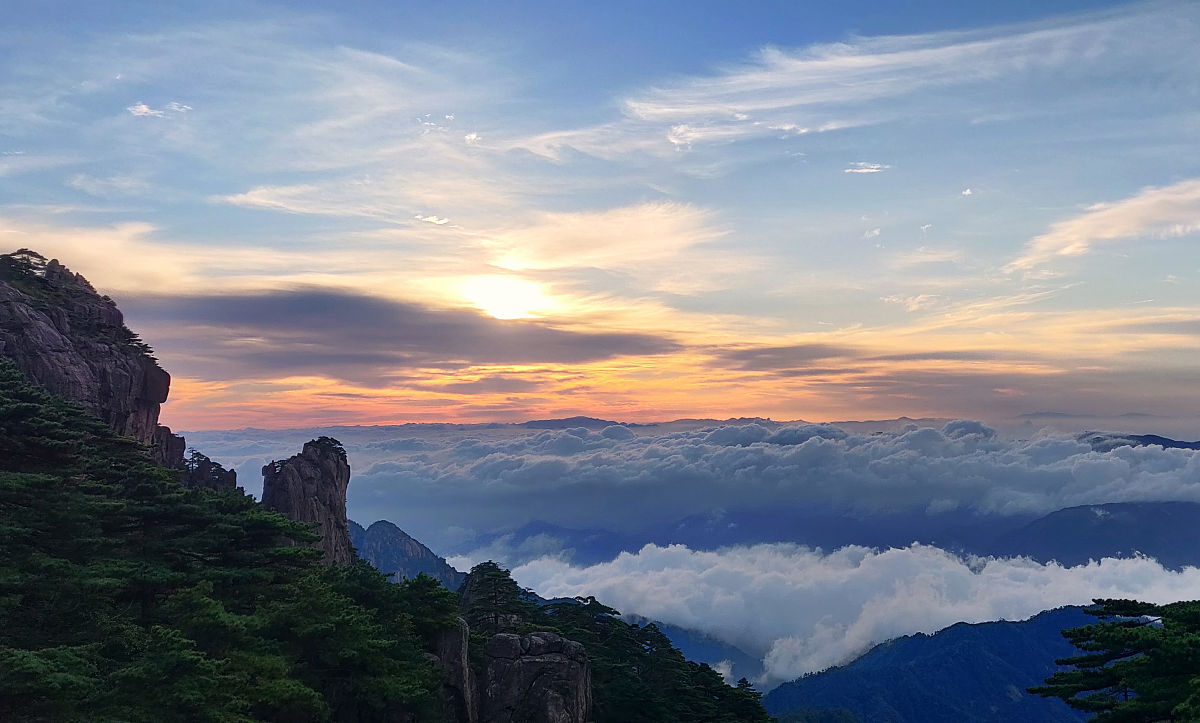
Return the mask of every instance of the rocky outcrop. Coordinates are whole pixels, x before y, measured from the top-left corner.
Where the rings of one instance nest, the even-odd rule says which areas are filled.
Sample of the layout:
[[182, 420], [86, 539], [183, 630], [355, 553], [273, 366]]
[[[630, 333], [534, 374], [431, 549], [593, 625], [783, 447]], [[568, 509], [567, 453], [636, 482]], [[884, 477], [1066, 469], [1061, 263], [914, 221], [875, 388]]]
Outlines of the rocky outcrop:
[[185, 486], [218, 490], [233, 489], [237, 487], [237, 475], [235, 470], [227, 470], [221, 465], [193, 449], [189, 456], [184, 462], [184, 473], [182, 479]]
[[536, 632], [521, 636], [509, 633], [497, 634], [490, 639], [484, 650], [484, 671], [480, 682], [481, 702], [481, 719], [490, 723], [586, 723], [591, 713], [591, 677], [590, 664], [582, 645], [549, 632]]
[[0, 352], [13, 360], [18, 368], [32, 381], [49, 392], [85, 407], [120, 434], [133, 437], [149, 447], [153, 460], [172, 468], [182, 468], [185, 442], [158, 422], [161, 404], [167, 400], [171, 378], [150, 355], [148, 347], [124, 325], [123, 316], [111, 299], [99, 295], [87, 280], [58, 263], [26, 250], [0, 256]]
[[479, 723], [479, 702], [475, 674], [470, 664], [469, 653], [469, 629], [465, 621], [459, 617], [458, 625], [442, 632], [436, 642], [436, 660], [443, 673], [443, 679], [441, 695], [441, 705], [447, 719], [463, 723]]
[[467, 576], [454, 568], [424, 545], [390, 522], [380, 519], [365, 530], [353, 521], [349, 522], [350, 539], [359, 556], [395, 582], [414, 578], [421, 573], [440, 581], [448, 589], [454, 591], [460, 587]]
[[298, 522], [314, 523], [320, 539], [313, 545], [324, 552], [324, 562], [331, 564], [350, 564], [353, 554], [347, 527], [346, 495], [350, 477], [350, 470], [345, 450], [337, 440], [327, 437], [321, 437], [305, 444], [301, 453], [283, 461], [274, 461], [262, 468], [264, 479], [262, 502], [264, 506]]

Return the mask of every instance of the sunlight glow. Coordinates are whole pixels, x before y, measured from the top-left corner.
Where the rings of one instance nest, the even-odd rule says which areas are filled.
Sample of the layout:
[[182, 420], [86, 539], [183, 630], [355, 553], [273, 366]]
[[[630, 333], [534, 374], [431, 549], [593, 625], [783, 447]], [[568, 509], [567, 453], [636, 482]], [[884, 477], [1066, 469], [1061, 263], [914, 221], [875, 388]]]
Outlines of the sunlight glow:
[[530, 318], [550, 309], [556, 305], [554, 300], [545, 294], [540, 284], [517, 278], [505, 276], [481, 276], [467, 279], [462, 286], [461, 293], [465, 299], [488, 315], [498, 319], [517, 319]]

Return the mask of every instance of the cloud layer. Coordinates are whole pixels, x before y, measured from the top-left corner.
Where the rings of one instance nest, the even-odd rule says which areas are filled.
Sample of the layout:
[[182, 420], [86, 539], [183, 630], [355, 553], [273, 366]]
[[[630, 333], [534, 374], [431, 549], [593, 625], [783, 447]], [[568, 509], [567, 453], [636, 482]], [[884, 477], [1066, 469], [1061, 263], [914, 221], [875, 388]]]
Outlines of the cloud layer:
[[[269, 459], [286, 456], [313, 434], [328, 433], [345, 442], [354, 471], [349, 492], [350, 517], [362, 522], [388, 518], [461, 568], [489, 558], [513, 567], [516, 580], [546, 596], [593, 595], [622, 611], [705, 632], [762, 660], [765, 686], [849, 660], [877, 642], [913, 632], [933, 632], [956, 622], [1024, 618], [1056, 606], [1087, 603], [1094, 597], [1129, 597], [1163, 602], [1200, 596], [1200, 570], [1168, 570], [1152, 559], [1107, 559], [1071, 568], [1032, 560], [965, 556], [912, 539], [930, 540], [936, 528], [1014, 529], [1035, 516], [1070, 506], [1125, 501], [1200, 501], [1200, 451], [1126, 446], [1099, 451], [1074, 436], [1044, 432], [1025, 439], [1009, 437], [976, 421], [960, 420], [934, 426], [893, 423], [783, 424], [759, 420], [720, 424], [695, 421], [640, 428], [589, 421], [586, 426], [539, 430], [510, 425], [417, 425], [285, 431], [248, 430], [191, 434], [188, 440], [210, 455], [243, 471], [242, 483], [252, 488], [257, 469]], [[827, 523], [836, 527], [838, 543], [819, 548], [802, 543]], [[829, 350], [788, 350], [778, 354], [819, 355]]]
[[181, 371], [213, 380], [305, 375], [320, 375], [371, 385], [384, 384], [409, 369], [437, 367], [452, 368], [481, 364], [580, 363], [626, 355], [649, 355], [673, 352], [680, 346], [669, 339], [646, 334], [570, 331], [539, 323], [496, 319], [474, 311], [439, 308], [319, 288], [308, 288], [274, 292], [212, 296], [126, 296], [122, 304], [129, 314], [162, 331], [166, 348], [187, 347], [193, 351]]
[[1200, 597], [1200, 570], [1167, 571], [1151, 559], [1110, 559], [1070, 568], [1018, 559], [962, 558], [933, 547], [919, 545], [882, 551], [850, 546], [827, 554], [794, 545], [774, 544], [701, 552], [677, 545], [663, 547], [648, 545], [635, 554], [623, 554], [609, 563], [580, 568], [552, 558], [537, 559], [512, 571], [519, 583], [547, 596], [593, 595], [622, 611], [701, 631], [763, 659], [766, 678], [759, 683], [768, 686], [853, 659], [874, 644], [915, 632], [932, 633], [953, 623], [1025, 619], [1043, 610], [1070, 604], [1088, 604], [1093, 598], [1110, 597], [1165, 602]]
[[[636, 548], [645, 542], [677, 542], [705, 532], [707, 522], [773, 519], [779, 527], [760, 534], [784, 535], [791, 519], [802, 519], [815, 508], [843, 519], [905, 521], [895, 534], [899, 544], [926, 537], [913, 532], [954, 516], [980, 520], [1027, 519], [1069, 506], [1130, 501], [1200, 501], [1200, 452], [1156, 447], [1121, 447], [1100, 453], [1073, 437], [1048, 433], [1015, 440], [976, 422], [958, 421], [937, 428], [912, 426], [887, 433], [866, 425], [854, 433], [829, 425], [759, 423], [629, 428], [531, 431], [523, 427], [434, 425], [324, 430], [347, 443], [354, 474], [350, 490], [350, 514], [364, 522], [387, 518], [444, 554], [468, 554], [480, 534], [513, 531], [537, 520], [572, 529], [598, 529], [620, 534]], [[239, 466], [264, 465], [266, 454], [290, 454], [304, 432], [243, 431], [192, 435], [189, 440], [215, 459]], [[714, 530], [711, 538], [756, 542], [755, 529]], [[504, 560], [512, 565], [528, 559], [519, 555]], [[696, 521], [681, 529], [685, 517]]]

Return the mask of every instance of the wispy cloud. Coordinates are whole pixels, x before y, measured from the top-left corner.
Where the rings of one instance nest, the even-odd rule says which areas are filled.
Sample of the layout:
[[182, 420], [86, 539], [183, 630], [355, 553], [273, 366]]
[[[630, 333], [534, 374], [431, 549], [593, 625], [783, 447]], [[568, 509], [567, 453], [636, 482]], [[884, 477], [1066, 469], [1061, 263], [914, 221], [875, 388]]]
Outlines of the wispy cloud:
[[90, 195], [103, 198], [108, 197], [133, 195], [143, 193], [149, 189], [150, 185], [146, 179], [132, 176], [124, 176], [96, 177], [85, 174], [77, 174], [69, 179], [68, 185]]
[[188, 113], [194, 109], [190, 106], [174, 101], [167, 103], [162, 109], [155, 109], [140, 101], [126, 108], [127, 112], [136, 117], [148, 117], [165, 118], [169, 113], [178, 114]]
[[865, 174], [870, 174], [879, 173], [892, 167], [889, 165], [876, 163], [862, 162], [853, 162], [848, 168], [844, 169], [844, 173]]
[[165, 112], [151, 108], [143, 103], [140, 102], [125, 108], [130, 114], [139, 117], [165, 117]]
[[77, 159], [64, 156], [27, 153], [23, 151], [8, 151], [0, 155], [0, 178], [8, 176], [14, 176], [38, 171], [59, 166], [69, 165], [75, 163]]
[[552, 213], [539, 214], [530, 224], [506, 230], [485, 233], [485, 245], [499, 266], [515, 269], [547, 269], [571, 267], [627, 268], [676, 256], [685, 250], [720, 238], [724, 234], [706, 210], [687, 204], [666, 202], [634, 205], [596, 212]]
[[1200, 231], [1200, 179], [1190, 179], [1170, 186], [1144, 189], [1132, 197], [1115, 202], [1095, 204], [1079, 215], [1053, 224], [1047, 232], [1032, 239], [1023, 254], [1006, 267], [1011, 271], [1029, 270], [1058, 259], [1084, 255], [1097, 246], [1142, 239], [1179, 237]]
[[[1001, 95], [964, 93], [952, 100], [949, 92], [983, 84], [997, 85], [1028, 77], [1033, 70], [1104, 74], [1106, 68], [1126, 68], [1134, 45], [1156, 52], [1155, 47], [1188, 45], [1186, 24], [1173, 20], [1181, 9], [1178, 5], [1140, 5], [1122, 9], [1031, 24], [903, 36], [854, 37], [842, 42], [798, 48], [766, 47], [746, 62], [703, 75], [667, 82], [622, 99], [623, 119], [576, 130], [539, 134], [517, 143], [538, 153], [560, 158], [563, 147], [607, 158], [616, 153], [645, 152], [661, 155], [674, 149], [747, 140], [760, 140], [874, 125], [904, 118], [959, 115], [968, 122], [989, 116], [1002, 117], [1012, 110], [993, 101]], [[1040, 113], [1048, 114], [1070, 102], [1101, 100], [1094, 86], [1079, 82], [1067, 92], [1037, 92]], [[869, 173], [884, 169], [867, 163], [845, 169], [852, 173]], [[1086, 56], [1090, 62], [1082, 70], [1078, 58]], [[1185, 72], [1180, 64], [1171, 62], [1172, 71]]]
[[942, 302], [944, 297], [936, 294], [920, 294], [911, 296], [891, 296], [883, 297], [883, 301], [889, 303], [902, 305], [908, 311], [913, 312], [935, 306]]

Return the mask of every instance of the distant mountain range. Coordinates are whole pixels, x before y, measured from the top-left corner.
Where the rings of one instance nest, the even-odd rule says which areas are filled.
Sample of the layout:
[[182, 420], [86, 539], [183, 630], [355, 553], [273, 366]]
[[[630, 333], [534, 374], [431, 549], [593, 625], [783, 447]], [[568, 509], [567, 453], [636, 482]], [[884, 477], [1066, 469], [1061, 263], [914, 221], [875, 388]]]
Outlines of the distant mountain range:
[[1122, 446], [1160, 446], [1166, 448], [1193, 450], [1200, 450], [1200, 441], [1190, 442], [1176, 440], [1156, 435], [1138, 435], [1100, 432], [1087, 432], [1080, 435], [1079, 439], [1089, 444], [1098, 452], [1107, 452]]
[[1060, 630], [1096, 622], [1077, 606], [1044, 612], [1024, 622], [959, 623], [933, 635], [915, 634], [880, 644], [853, 662], [782, 685], [763, 696], [764, 707], [782, 721], [846, 719], [846, 712], [865, 723], [1060, 723], [1086, 720], [1087, 716], [1057, 700], [1029, 694], [1025, 688], [1038, 685], [1058, 668], [1053, 661], [1079, 652], [1061, 636]]
[[440, 581], [451, 591], [456, 591], [466, 578], [466, 574], [458, 571], [424, 545], [410, 536], [392, 523], [384, 520], [377, 521], [366, 528], [351, 520], [348, 524], [351, 541], [358, 555], [394, 582], [413, 578], [422, 573]]
[[1156, 559], [1166, 567], [1200, 566], [1200, 502], [1128, 502], [1071, 507], [1053, 512], [1003, 536], [987, 549], [988, 554], [1000, 556], [1026, 556], [1042, 561], [1054, 560], [1071, 567], [1106, 557], [1127, 557], [1139, 553]]
[[631, 615], [621, 615], [626, 622], [642, 625], [653, 623], [684, 655], [687, 659], [707, 663], [722, 674], [729, 683], [744, 677], [751, 681], [761, 677], [763, 672], [763, 664], [761, 659], [725, 642], [716, 639], [703, 632], [649, 619], [635, 614]]
[[[779, 686], [764, 697], [764, 706], [783, 723], [848, 723], [852, 721], [894, 723], [1000, 723], [1006, 721], [1041, 723], [1083, 721], [1087, 717], [1057, 701], [1026, 693], [1058, 669], [1053, 661], [1078, 652], [1061, 637], [1061, 630], [1095, 622], [1078, 606], [1044, 612], [1025, 622], [959, 623], [933, 635], [915, 634], [880, 644], [853, 662]], [[988, 555], [1022, 555], [1074, 565], [1102, 557], [1144, 553], [1174, 567], [1200, 562], [1200, 504], [1183, 502], [1090, 505], [1060, 510], [1011, 529], [988, 543]], [[389, 521], [377, 521], [366, 529], [350, 521], [350, 537], [359, 555], [396, 582], [423, 573], [439, 580], [451, 590], [457, 590], [466, 576]], [[658, 622], [657, 626], [689, 659], [707, 662], [732, 679], [761, 677], [763, 664], [753, 655], [693, 630]], [[545, 523], [531, 523], [516, 532], [523, 536], [549, 535], [588, 551], [577, 558], [611, 558], [631, 541], [602, 530], [572, 530]], [[754, 522], [737, 515], [693, 520], [676, 531], [690, 537], [708, 535], [710, 544], [725, 541], [716, 531]], [[968, 528], [967, 521], [946, 519], [941, 532]], [[820, 525], [806, 524], [809, 533], [819, 532]], [[629, 622], [649, 622], [633, 614]], [[884, 527], [878, 534], [899, 534]]]
[[606, 420], [583, 416], [557, 419], [529, 420], [519, 425], [532, 429], [558, 430], [581, 427], [593, 430], [598, 430], [610, 426], [646, 426], [648, 425], [626, 424], [621, 422]]
[[1200, 503], [1179, 501], [1175, 502], [1128, 502], [1070, 507], [1042, 516], [983, 516], [961, 510], [932, 515], [921, 510], [857, 517], [830, 508], [722, 510], [688, 517], [671, 526], [641, 534], [624, 534], [601, 529], [577, 529], [536, 521], [512, 530], [481, 535], [473, 544], [481, 548], [505, 538], [514, 550], [535, 536], [556, 539], [574, 564], [590, 565], [611, 560], [623, 551], [635, 552], [646, 544], [684, 544], [694, 549], [714, 549], [727, 546], [788, 541], [829, 550], [855, 544], [878, 548], [903, 547], [916, 541], [958, 553], [1000, 557], [1024, 556], [1042, 562], [1056, 561], [1070, 567], [1106, 557], [1127, 557], [1137, 553], [1155, 558], [1169, 568], [1200, 564]]

